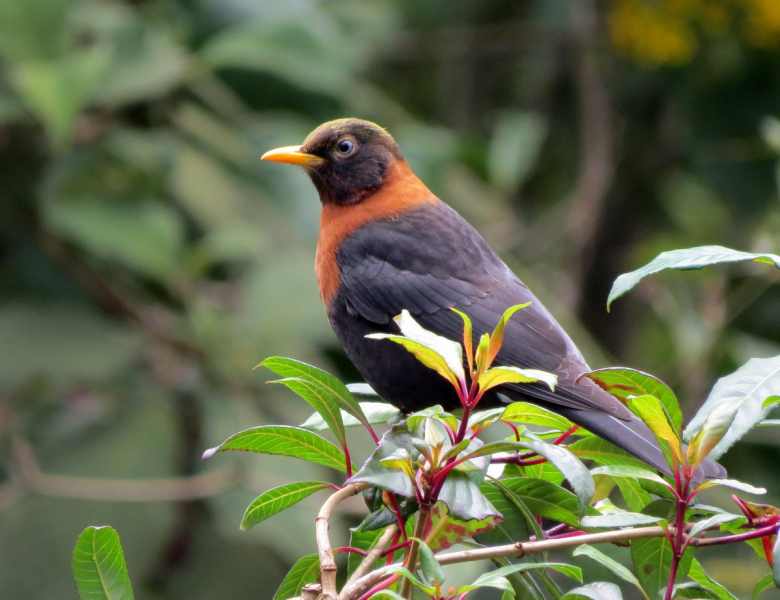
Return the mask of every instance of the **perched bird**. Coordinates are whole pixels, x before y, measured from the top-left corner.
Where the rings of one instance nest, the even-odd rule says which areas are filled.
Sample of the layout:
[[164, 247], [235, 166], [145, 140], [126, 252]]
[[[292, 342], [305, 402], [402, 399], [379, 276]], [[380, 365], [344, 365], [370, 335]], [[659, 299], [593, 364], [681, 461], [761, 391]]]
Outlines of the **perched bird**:
[[[625, 405], [590, 380], [577, 377], [590, 370], [579, 350], [545, 307], [495, 253], [473, 227], [437, 197], [413, 174], [393, 138], [381, 127], [360, 119], [341, 119], [322, 124], [309, 135], [301, 146], [281, 148], [264, 153], [262, 159], [302, 166], [316, 187], [322, 204], [316, 266], [319, 288], [330, 323], [347, 355], [378, 395], [408, 413], [437, 404], [451, 410], [461, 405], [455, 392], [445, 379], [416, 360], [414, 356], [392, 341], [366, 339], [367, 333], [398, 332], [393, 319], [406, 308], [425, 329], [460, 342], [464, 322], [450, 307], [466, 313], [473, 322], [475, 338], [492, 330], [507, 307], [533, 302], [510, 318], [496, 364], [538, 369], [557, 374], [558, 384], [553, 392], [543, 384], [506, 384], [488, 392], [480, 403], [481, 409], [519, 400], [530, 401], [560, 414], [668, 474], [670, 470], [652, 432]], [[698, 474], [708, 478], [725, 476], [725, 470], [714, 461], [705, 461]]]

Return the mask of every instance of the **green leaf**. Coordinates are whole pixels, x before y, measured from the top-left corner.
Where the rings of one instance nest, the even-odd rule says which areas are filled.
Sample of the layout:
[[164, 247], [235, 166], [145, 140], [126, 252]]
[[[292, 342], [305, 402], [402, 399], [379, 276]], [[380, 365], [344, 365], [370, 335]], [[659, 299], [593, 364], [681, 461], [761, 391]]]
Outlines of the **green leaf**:
[[762, 592], [771, 587], [775, 584], [772, 573], [767, 573], [757, 582], [754, 588], [752, 595], [752, 600], [756, 600], [756, 599]]
[[526, 447], [546, 458], [562, 473], [571, 486], [578, 500], [578, 516], [583, 517], [595, 492], [595, 483], [591, 474], [581, 461], [574, 455], [563, 447], [545, 443], [533, 441], [534, 442], [522, 442]]
[[771, 396], [764, 401], [762, 405], [762, 408], [769, 408], [774, 406], [778, 404], [780, 404], [780, 396]]
[[532, 369], [522, 369], [510, 366], [499, 366], [488, 370], [478, 377], [479, 390], [483, 393], [490, 389], [503, 384], [512, 383], [525, 383], [542, 382], [548, 385], [551, 390], [554, 390], [557, 380], [557, 376], [548, 372]]
[[504, 578], [515, 573], [539, 570], [544, 569], [552, 569], [580, 583], [583, 581], [581, 569], [577, 567], [563, 563], [544, 562], [530, 563], [519, 563], [499, 568], [482, 575], [470, 585], [461, 587], [458, 592], [468, 591], [486, 586], [497, 587], [490, 584], [497, 579]]
[[328, 428], [335, 436], [343, 448], [346, 444], [346, 434], [339, 407], [325, 387], [315, 381], [310, 381], [300, 378], [287, 378], [281, 380], [273, 381], [268, 383], [281, 384], [286, 386], [310, 404], [324, 420]]
[[507, 323], [514, 313], [523, 308], [530, 306], [533, 303], [529, 302], [524, 304], [510, 307], [506, 309], [490, 336], [485, 365], [489, 368], [501, 348], [503, 341], [504, 331]]
[[386, 572], [389, 574], [397, 574], [402, 575], [411, 581], [413, 584], [429, 594], [435, 593], [435, 588], [428, 585], [414, 574], [405, 568], [399, 565], [392, 565]]
[[561, 485], [564, 481], [565, 477], [552, 463], [547, 462], [519, 467], [519, 474], [525, 477], [534, 478], [548, 481], [557, 485]]
[[[397, 408], [392, 405], [382, 402], [361, 402], [359, 404], [365, 415], [366, 419], [369, 424], [384, 424], [395, 421], [404, 415]], [[312, 431], [321, 431], [329, 429], [328, 425], [319, 413], [315, 413], [304, 422], [300, 427]], [[341, 409], [342, 422], [345, 428], [348, 428], [363, 425], [358, 419]]]
[[572, 589], [563, 596], [564, 599], [570, 598], [583, 597], [593, 600], [622, 600], [622, 595], [618, 586], [614, 584], [606, 582], [595, 582], [590, 584]]
[[424, 541], [418, 539], [419, 545], [419, 557], [421, 568], [423, 575], [428, 582], [442, 584], [445, 579], [444, 573], [441, 565], [435, 557], [433, 552]]
[[480, 487], [481, 492], [503, 517], [503, 520], [498, 520], [493, 528], [474, 535], [475, 540], [480, 543], [488, 545], [494, 545], [512, 543], [522, 540], [528, 539], [528, 529], [523, 514], [514, 503], [510, 501], [501, 489], [490, 481], [485, 480]]
[[731, 514], [715, 514], [694, 524], [691, 530], [688, 534], [691, 538], [717, 525], [743, 518], [739, 515]]
[[734, 400], [717, 406], [710, 412], [701, 428], [690, 443], [687, 450], [687, 463], [695, 469], [709, 454], [726, 434], [732, 424], [742, 401]]
[[780, 394], [780, 355], [772, 358], [762, 359], [752, 359], [733, 373], [718, 380], [704, 403], [685, 430], [685, 439], [689, 440], [698, 433], [708, 415], [721, 405], [736, 401], [742, 402], [729, 430], [710, 453], [710, 457], [715, 460], [721, 457], [730, 447], [767, 416], [772, 409], [772, 404], [765, 406], [766, 399]]
[[[673, 553], [671, 546], [667, 538], [657, 538], [635, 539], [631, 541], [631, 555], [638, 578], [650, 598], [658, 598], [658, 593], [667, 586], [670, 573]], [[693, 555], [693, 548], [689, 548], [684, 554], [678, 566], [677, 580], [684, 579], [687, 574]]]
[[710, 479], [699, 486], [697, 489], [701, 491], [708, 488], [716, 486], [723, 486], [727, 487], [748, 493], [758, 495], [766, 494], [767, 490], [764, 488], [758, 488], [746, 483], [731, 479]]
[[581, 519], [581, 526], [588, 528], [606, 528], [633, 527], [652, 524], [663, 520], [662, 518], [639, 513], [622, 512], [624, 513], [611, 514], [598, 516], [586, 516]]
[[647, 491], [642, 488], [637, 479], [626, 477], [620, 477], [615, 480], [630, 510], [635, 512], [639, 512], [643, 510], [645, 506], [652, 502], [652, 497]]
[[647, 395], [630, 398], [627, 402], [628, 406], [637, 416], [641, 418], [650, 429], [658, 440], [665, 442], [669, 445], [671, 451], [676, 458], [679, 464], [683, 463], [682, 449], [678, 433], [673, 429], [670, 423], [669, 417], [662, 403], [655, 397]]
[[479, 486], [466, 474], [452, 469], [446, 478], [439, 495], [439, 500], [446, 504], [452, 516], [467, 521], [475, 520], [481, 521], [489, 517], [502, 518], [498, 512], [481, 492]]
[[366, 482], [387, 491], [392, 492], [407, 498], [415, 498], [414, 489], [411, 481], [402, 471], [388, 468], [382, 465], [382, 461], [392, 456], [400, 450], [404, 450], [410, 454], [415, 452], [412, 437], [406, 429], [406, 423], [399, 423], [386, 432], [382, 437], [379, 444], [369, 458], [357, 473], [348, 482]]
[[649, 480], [664, 486], [668, 488], [670, 486], [659, 476], [646, 469], [627, 466], [603, 466], [591, 470], [592, 475], [600, 474], [618, 478], [623, 477]]
[[680, 431], [682, 427], [682, 416], [677, 399], [673, 391], [661, 380], [644, 372], [624, 367], [614, 367], [595, 370], [584, 375], [592, 380], [609, 393], [625, 402], [631, 396], [651, 395], [661, 402], [670, 418], [672, 425], [676, 431]]
[[699, 269], [715, 264], [748, 261], [755, 261], [774, 265], [780, 269], [780, 257], [770, 254], [755, 254], [743, 252], [719, 246], [703, 246], [691, 248], [675, 250], [662, 253], [649, 263], [640, 269], [619, 276], [614, 282], [608, 298], [607, 305], [608, 311], [612, 302], [632, 289], [645, 277], [666, 269], [686, 270]]
[[130, 582], [125, 560], [117, 532], [112, 527], [87, 527], [78, 538], [73, 554], [72, 568], [81, 600], [133, 600], [134, 596]]
[[290, 456], [331, 467], [346, 473], [346, 463], [343, 451], [327, 440], [315, 434], [300, 428], [285, 426], [261, 426], [243, 431], [233, 435], [220, 445], [204, 452], [202, 459], [207, 459], [217, 453], [232, 450], [257, 452], [266, 454]]
[[722, 600], [736, 600], [738, 599], [723, 586], [712, 579], [704, 570], [700, 564], [696, 559], [693, 559], [691, 565], [688, 575], [690, 578], [704, 587], [714, 592]]
[[[579, 528], [578, 507], [578, 501], [576, 496], [570, 492], [549, 482], [536, 479], [518, 478], [511, 478], [493, 483], [501, 487], [505, 487], [519, 498], [535, 515], [539, 515], [555, 521], [568, 524], [575, 528]], [[594, 509], [593, 514], [598, 514]]]
[[639, 459], [618, 448], [612, 444], [598, 437], [593, 436], [580, 439], [568, 446], [568, 450], [576, 456], [582, 459], [591, 460], [601, 465], [614, 466], [629, 466], [646, 469], [646, 463]]
[[245, 512], [240, 526], [241, 530], [248, 530], [260, 522], [265, 520], [322, 489], [332, 487], [327, 482], [307, 481], [283, 485], [272, 489], [265, 492], [252, 502]]
[[368, 421], [361, 404], [357, 402], [344, 384], [335, 377], [322, 370], [302, 362], [282, 357], [270, 357], [257, 366], [263, 366], [283, 377], [290, 378], [299, 378], [318, 383], [330, 393], [332, 399], [338, 406], [342, 410], [349, 413], [368, 428]]
[[466, 314], [452, 307], [450, 309], [461, 317], [464, 323], [463, 332], [463, 348], [465, 352], [469, 373], [473, 373], [474, 369], [473, 338], [473, 329], [471, 320]]
[[435, 371], [450, 381], [456, 388], [460, 389], [461, 382], [465, 382], [465, 374], [463, 366], [463, 352], [460, 344], [426, 330], [415, 321], [408, 311], [404, 310], [401, 314], [394, 318], [403, 335], [388, 334], [380, 333], [367, 335], [366, 338], [373, 339], [388, 339], [402, 345], [427, 367]]
[[273, 600], [286, 600], [300, 595], [301, 591], [305, 585], [317, 581], [319, 577], [320, 564], [318, 554], [303, 556], [296, 562], [286, 576], [273, 598]]
[[565, 418], [550, 411], [532, 404], [524, 402], [514, 402], [506, 408], [500, 420], [505, 421], [516, 422], [553, 428], [560, 431], [567, 431], [572, 428], [573, 424]]
[[585, 555], [594, 560], [606, 568], [616, 576], [629, 583], [637, 587], [646, 600], [650, 600], [636, 577], [625, 567], [616, 561], [590, 545], [586, 544], [578, 547], [573, 553], [573, 556]]
[[423, 536], [430, 549], [436, 552], [446, 549], [466, 539], [471, 538], [493, 528], [502, 522], [502, 518], [498, 516], [490, 516], [482, 520], [473, 520], [465, 521], [450, 515], [446, 505], [442, 502], [437, 502], [432, 509]]

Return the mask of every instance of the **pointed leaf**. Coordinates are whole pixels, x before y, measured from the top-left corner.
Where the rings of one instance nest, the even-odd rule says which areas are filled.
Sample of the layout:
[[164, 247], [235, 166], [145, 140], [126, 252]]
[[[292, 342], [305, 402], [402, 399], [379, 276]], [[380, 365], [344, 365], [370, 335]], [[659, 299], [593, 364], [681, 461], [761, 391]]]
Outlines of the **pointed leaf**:
[[596, 468], [591, 470], [592, 475], [600, 474], [615, 477], [627, 477], [631, 478], [644, 479], [655, 482], [666, 487], [670, 486], [659, 476], [646, 469], [627, 466], [605, 466]]
[[489, 344], [490, 342], [489, 334], [486, 333], [481, 336], [475, 354], [475, 368], [476, 372], [480, 373], [486, 370], [490, 366], [487, 362]]
[[469, 372], [469, 373], [473, 373], [474, 369], [474, 356], [472, 342], [473, 329], [470, 318], [464, 313], [452, 307], [450, 309], [461, 317], [464, 323], [463, 334], [463, 348], [466, 356]]
[[[392, 405], [382, 402], [361, 402], [359, 404], [365, 415], [366, 419], [369, 424], [385, 424], [395, 421], [404, 415], [397, 408]], [[300, 427], [312, 431], [320, 431], [329, 429], [328, 425], [319, 413], [315, 413], [304, 422]], [[341, 410], [342, 421], [345, 428], [348, 428], [363, 425], [360, 421], [349, 413]]]
[[578, 500], [578, 516], [583, 517], [595, 492], [595, 483], [591, 474], [581, 461], [574, 455], [566, 449], [560, 446], [535, 441], [533, 442], [522, 442], [526, 447], [533, 450], [538, 454], [548, 459], [564, 476], [571, 486]]
[[717, 381], [706, 401], [691, 421], [685, 432], [685, 439], [690, 440], [701, 428], [706, 418], [717, 406], [733, 401], [741, 401], [741, 405], [729, 430], [711, 452], [710, 457], [715, 460], [721, 457], [731, 446], [768, 415], [773, 405], [765, 406], [766, 399], [780, 394], [780, 355], [772, 358], [762, 359], [752, 359], [733, 373]]
[[502, 522], [502, 517], [492, 515], [482, 520], [473, 520], [465, 521], [451, 516], [446, 505], [442, 502], [437, 502], [431, 511], [424, 533], [424, 540], [431, 550], [437, 552], [448, 548], [462, 541], [473, 537], [493, 528]]
[[516, 542], [528, 538], [528, 529], [522, 513], [504, 494], [499, 487], [486, 480], [480, 487], [481, 492], [503, 517], [503, 520], [496, 520], [496, 525], [492, 528], [483, 532], [474, 534], [475, 540], [480, 543], [488, 545], [496, 545]]
[[418, 539], [419, 545], [419, 558], [422, 574], [428, 582], [442, 584], [445, 579], [444, 573], [441, 565], [435, 557], [433, 552], [424, 541]]
[[[578, 501], [575, 495], [559, 486], [542, 480], [521, 478], [511, 478], [493, 483], [501, 487], [505, 487], [514, 494], [518, 496], [522, 501], [534, 514], [578, 528], [579, 524], [578, 511]], [[593, 514], [598, 514], [594, 509]]]
[[218, 452], [233, 450], [257, 452], [266, 454], [290, 456], [331, 467], [346, 473], [345, 458], [343, 451], [327, 440], [311, 432], [299, 428], [287, 426], [261, 426], [234, 434], [219, 446], [208, 450], [203, 455], [203, 459], [209, 458]]
[[353, 397], [345, 385], [335, 377], [322, 370], [302, 362], [282, 357], [270, 357], [257, 366], [263, 366], [283, 377], [290, 378], [299, 378], [318, 383], [326, 389], [331, 395], [332, 400], [343, 410], [351, 414], [359, 421], [367, 426], [367, 420], [360, 405]]
[[422, 580], [405, 568], [399, 565], [391, 565], [389, 569], [385, 572], [389, 574], [397, 574], [402, 575], [411, 581], [416, 586], [429, 594], [435, 593], [435, 588], [428, 585]]
[[780, 404], [780, 396], [771, 396], [764, 401], [762, 405], [762, 408], [769, 408], [774, 406], [778, 404]]
[[365, 337], [372, 339], [390, 339], [402, 345], [428, 367], [434, 370], [452, 382], [454, 386], [460, 388], [460, 382], [465, 382], [465, 373], [463, 367], [463, 351], [460, 344], [426, 330], [417, 323], [406, 309], [401, 314], [394, 318], [403, 335], [399, 336], [391, 334], [370, 334]]
[[320, 564], [318, 554], [303, 556], [296, 562], [286, 576], [272, 600], [286, 600], [300, 595], [301, 591], [305, 585], [315, 582], [319, 579]]
[[612, 466], [630, 466], [638, 468], [646, 469], [646, 463], [622, 450], [603, 439], [594, 436], [580, 439], [568, 446], [568, 450], [577, 457], [581, 459], [591, 460], [601, 465]]
[[615, 480], [630, 510], [634, 512], [641, 512], [646, 506], [652, 502], [652, 497], [647, 491], [642, 488], [637, 479], [625, 477], [615, 478]]
[[510, 366], [499, 366], [488, 370], [478, 377], [479, 391], [484, 392], [499, 385], [510, 383], [531, 383], [539, 381], [547, 384], [550, 389], [554, 390], [557, 380], [557, 376], [548, 372], [532, 369], [522, 369]]
[[346, 444], [346, 435], [340, 409], [325, 387], [314, 381], [310, 381], [300, 378], [289, 378], [270, 382], [283, 384], [300, 396], [311, 405], [324, 420], [328, 428], [334, 435], [343, 448]]
[[666, 410], [676, 431], [680, 431], [682, 426], [682, 416], [677, 399], [674, 393], [666, 384], [656, 377], [640, 371], [623, 367], [614, 367], [595, 370], [584, 375], [591, 379], [606, 391], [624, 402], [631, 396], [651, 395], [660, 401]]
[[666, 442], [669, 446], [672, 453], [680, 465], [683, 463], [683, 458], [681, 445], [679, 435], [671, 426], [667, 412], [659, 400], [649, 394], [628, 399], [627, 403], [629, 408], [639, 417], [640, 417], [651, 430], [658, 440]]
[[405, 423], [401, 423], [394, 426], [383, 435], [378, 446], [360, 469], [347, 483], [366, 482], [387, 491], [392, 492], [407, 498], [415, 498], [414, 489], [411, 481], [402, 471], [391, 469], [382, 465], [382, 461], [388, 458], [401, 449], [409, 453], [415, 452], [411, 436], [406, 429]]
[[503, 342], [504, 331], [507, 323], [514, 313], [523, 308], [530, 306], [533, 303], [529, 302], [525, 304], [513, 306], [507, 309], [503, 314], [490, 337], [486, 360], [486, 367], [490, 367], [501, 347]]
[[81, 600], [133, 600], [134, 597], [118, 533], [112, 527], [87, 527], [79, 537], [73, 552], [72, 568]]
[[563, 563], [545, 562], [529, 562], [527, 563], [518, 563], [496, 569], [482, 575], [470, 585], [465, 586], [459, 589], [459, 592], [472, 590], [485, 586], [489, 586], [493, 580], [500, 578], [505, 578], [511, 574], [544, 569], [552, 569], [580, 583], [583, 581], [581, 569], [577, 567]]
[[761, 262], [774, 265], [780, 269], [780, 257], [770, 254], [753, 254], [739, 251], [719, 246], [703, 246], [691, 248], [675, 250], [662, 253], [645, 266], [632, 272], [621, 275], [614, 282], [608, 298], [607, 305], [608, 310], [612, 302], [632, 289], [645, 277], [666, 269], [686, 270], [699, 269], [715, 264], [748, 261]]
[[707, 530], [717, 525], [738, 519], [743, 518], [739, 515], [729, 514], [715, 514], [694, 524], [691, 530], [688, 534], [690, 537], [694, 537]]
[[712, 579], [704, 570], [696, 559], [693, 559], [691, 565], [688, 575], [690, 578], [704, 587], [712, 591], [722, 600], [736, 600], [738, 599], [723, 586]]
[[726, 434], [733, 422], [742, 402], [739, 399], [717, 405], [709, 414], [687, 449], [687, 463], [695, 469], [710, 453]]
[[500, 420], [512, 422], [516, 422], [553, 428], [560, 431], [568, 431], [573, 425], [570, 421], [559, 415], [550, 411], [532, 404], [524, 402], [514, 402], [506, 408]]
[[575, 588], [566, 593], [562, 598], [565, 599], [580, 597], [584, 597], [590, 600], [622, 600], [622, 595], [620, 589], [617, 585], [607, 582], [595, 582], [587, 585]]
[[757, 597], [764, 591], [775, 585], [772, 573], [767, 573], [756, 584], [752, 594], [752, 600], [756, 600]]
[[766, 494], [767, 490], [764, 488], [758, 488], [746, 483], [731, 479], [712, 479], [705, 482], [696, 489], [701, 491], [701, 490], [720, 485], [748, 493], [758, 495]]
[[624, 513], [603, 515], [599, 516], [586, 516], [581, 519], [581, 526], [588, 528], [607, 528], [630, 527], [653, 524], [663, 520], [662, 518], [639, 513], [622, 512]]
[[[650, 598], [658, 598], [659, 592], [667, 586], [669, 578], [673, 553], [671, 546], [667, 538], [657, 538], [635, 539], [631, 541], [631, 554], [637, 576]], [[693, 548], [689, 547], [682, 557], [678, 567], [677, 580], [684, 579], [688, 573], [693, 555]]]
[[587, 556], [599, 563], [606, 568], [616, 576], [629, 583], [637, 587], [646, 600], [650, 600], [649, 599], [636, 576], [632, 573], [624, 566], [592, 546], [586, 544], [578, 547], [573, 553], [573, 557], [582, 555]]
[[346, 385], [347, 390], [353, 395], [374, 396], [378, 397], [378, 393], [367, 383], [352, 383]]
[[498, 512], [481, 492], [479, 486], [465, 473], [453, 470], [447, 476], [439, 494], [439, 500], [447, 505], [450, 513], [453, 517], [467, 521], [475, 520], [481, 521], [489, 517], [502, 518]]
[[320, 490], [326, 488], [330, 488], [331, 484], [314, 481], [308, 481], [283, 485], [267, 491], [250, 504], [244, 515], [240, 526], [241, 530], [247, 530], [262, 521], [280, 512]]

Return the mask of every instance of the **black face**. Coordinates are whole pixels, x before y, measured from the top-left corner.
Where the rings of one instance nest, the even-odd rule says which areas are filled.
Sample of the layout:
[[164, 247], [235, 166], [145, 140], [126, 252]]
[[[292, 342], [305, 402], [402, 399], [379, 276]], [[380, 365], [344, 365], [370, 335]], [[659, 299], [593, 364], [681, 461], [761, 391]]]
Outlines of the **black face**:
[[384, 129], [370, 122], [356, 119], [341, 119], [323, 124], [311, 133], [303, 143], [300, 151], [322, 157], [326, 162], [316, 167], [306, 167], [307, 171], [319, 193], [323, 203], [332, 203], [344, 205], [354, 204], [368, 197], [382, 185], [389, 166], [393, 160], [403, 158], [394, 140]]

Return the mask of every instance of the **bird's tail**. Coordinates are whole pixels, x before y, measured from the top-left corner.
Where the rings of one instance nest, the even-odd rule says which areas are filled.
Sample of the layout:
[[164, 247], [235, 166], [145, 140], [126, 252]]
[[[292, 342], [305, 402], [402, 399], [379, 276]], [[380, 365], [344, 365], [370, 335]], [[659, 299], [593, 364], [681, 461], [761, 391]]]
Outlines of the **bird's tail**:
[[[601, 413], [575, 409], [558, 407], [557, 411], [568, 419], [618, 447], [643, 460], [656, 469], [669, 476], [673, 475], [664, 455], [651, 431], [643, 421], [636, 417], [629, 420], [624, 420]], [[726, 469], [716, 462], [710, 459], [705, 459], [694, 474], [693, 484], [697, 485], [706, 479], [718, 479], [727, 477]]]

